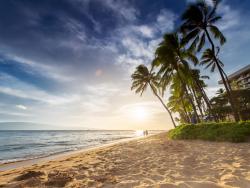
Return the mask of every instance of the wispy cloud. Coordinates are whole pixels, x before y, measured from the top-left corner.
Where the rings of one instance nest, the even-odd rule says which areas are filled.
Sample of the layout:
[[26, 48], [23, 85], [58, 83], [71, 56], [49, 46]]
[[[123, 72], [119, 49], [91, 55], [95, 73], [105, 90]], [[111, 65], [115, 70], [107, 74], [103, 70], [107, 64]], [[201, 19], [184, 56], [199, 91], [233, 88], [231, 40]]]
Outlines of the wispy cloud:
[[120, 33], [118, 40], [120, 40], [123, 51], [118, 57], [116, 62], [119, 66], [123, 66], [128, 71], [129, 75], [133, 69], [139, 64], [150, 64], [154, 56], [154, 51], [160, 42], [162, 38], [162, 34], [166, 32], [171, 32], [174, 28], [174, 24], [177, 18], [177, 16], [171, 11], [166, 9], [162, 9], [159, 14], [155, 15], [155, 20], [151, 21], [146, 25], [134, 25], [134, 24], [124, 27], [118, 29], [118, 33]]

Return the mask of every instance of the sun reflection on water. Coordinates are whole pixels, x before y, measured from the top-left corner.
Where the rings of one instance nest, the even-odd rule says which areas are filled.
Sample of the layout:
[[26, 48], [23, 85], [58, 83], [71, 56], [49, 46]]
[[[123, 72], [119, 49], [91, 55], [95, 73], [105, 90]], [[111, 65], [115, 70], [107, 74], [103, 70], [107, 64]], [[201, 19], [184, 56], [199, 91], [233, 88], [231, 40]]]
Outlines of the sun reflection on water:
[[136, 136], [143, 136], [144, 135], [144, 131], [142, 130], [136, 130], [135, 132]]

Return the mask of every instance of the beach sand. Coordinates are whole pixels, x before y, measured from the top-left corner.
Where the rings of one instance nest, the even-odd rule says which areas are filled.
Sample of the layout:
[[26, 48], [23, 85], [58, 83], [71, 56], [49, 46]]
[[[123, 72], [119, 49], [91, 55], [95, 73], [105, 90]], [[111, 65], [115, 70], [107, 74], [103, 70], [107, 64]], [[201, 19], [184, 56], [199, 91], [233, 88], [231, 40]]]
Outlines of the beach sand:
[[0, 172], [0, 187], [84, 187], [115, 187], [119, 188], [128, 187], [157, 187], [166, 188], [170, 187], [193, 188], [241, 187], [242, 188], [250, 188], [250, 143], [222, 143], [198, 141], [174, 141], [168, 140], [165, 132], [161, 134], [135, 140], [124, 142], [109, 146], [62, 157], [55, 160], [41, 163], [26, 167]]

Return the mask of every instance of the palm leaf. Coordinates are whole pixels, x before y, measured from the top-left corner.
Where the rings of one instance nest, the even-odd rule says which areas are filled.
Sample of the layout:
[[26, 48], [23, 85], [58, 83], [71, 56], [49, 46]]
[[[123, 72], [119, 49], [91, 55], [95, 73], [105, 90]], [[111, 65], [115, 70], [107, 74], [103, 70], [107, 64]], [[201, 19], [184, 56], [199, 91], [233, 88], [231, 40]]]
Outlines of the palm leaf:
[[220, 16], [216, 16], [216, 17], [209, 19], [209, 23], [214, 23], [223, 18]]
[[214, 71], [216, 67], [216, 64], [214, 64], [216, 63], [212, 64], [211, 72], [215, 72]]
[[203, 33], [198, 46], [197, 51], [200, 52], [203, 47], [205, 43], [205, 33]]
[[193, 39], [193, 41], [188, 49], [188, 50], [193, 52], [193, 50], [194, 52], [197, 46], [198, 41], [199, 43], [199, 35], [197, 35], [195, 39], [194, 41]]
[[226, 39], [219, 29], [215, 26], [213, 25], [209, 25], [209, 28], [210, 30], [213, 34], [215, 38], [220, 40], [220, 44], [223, 45], [226, 41]]
[[181, 43], [185, 45], [186, 44], [192, 40], [193, 38], [197, 37], [198, 33], [199, 35], [200, 30], [198, 29], [194, 29], [194, 30], [190, 32], [185, 36], [183, 38]]

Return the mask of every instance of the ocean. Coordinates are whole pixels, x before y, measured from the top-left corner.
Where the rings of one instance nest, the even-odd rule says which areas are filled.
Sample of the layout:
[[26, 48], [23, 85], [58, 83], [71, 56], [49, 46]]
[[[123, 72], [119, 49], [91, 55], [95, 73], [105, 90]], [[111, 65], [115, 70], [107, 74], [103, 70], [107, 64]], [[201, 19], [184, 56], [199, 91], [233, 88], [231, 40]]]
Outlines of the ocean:
[[[116, 131], [84, 130], [80, 130], [68, 131], [70, 130], [56, 131], [52, 130], [48, 131], [28, 130], [29, 131], [20, 130], [16, 131], [12, 130], [10, 131], [0, 131], [0, 164], [5, 163], [45, 157], [66, 152], [89, 148], [105, 144], [124, 139], [133, 138], [141, 136], [138, 132], [132, 131]], [[160, 131], [149, 131], [149, 134], [154, 134]]]

